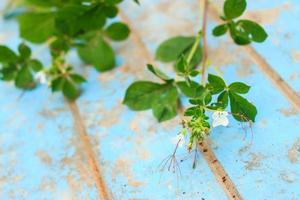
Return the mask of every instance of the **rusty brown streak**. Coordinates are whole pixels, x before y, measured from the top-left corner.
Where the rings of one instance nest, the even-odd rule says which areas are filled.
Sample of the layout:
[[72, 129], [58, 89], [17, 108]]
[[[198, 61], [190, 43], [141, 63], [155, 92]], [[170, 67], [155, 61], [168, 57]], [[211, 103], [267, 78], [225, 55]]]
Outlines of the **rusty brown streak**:
[[[242, 200], [241, 196], [238, 191], [219, 161], [217, 159], [212, 149], [209, 144], [205, 143], [202, 144], [204, 145], [198, 145], [201, 147], [199, 147], [204, 157], [210, 168], [214, 174], [217, 180], [225, 192], [229, 199], [240, 200]], [[148, 62], [153, 62], [153, 60], [149, 51], [144, 43], [141, 38], [138, 32], [134, 27], [131, 22], [126, 16], [125, 14], [120, 12], [120, 15], [121, 19], [129, 25], [131, 29], [131, 35], [134, 40], [141, 50], [141, 52]], [[225, 182], [224, 180], [223, 176], [224, 178], [225, 176]]]
[[72, 114], [76, 129], [78, 132], [81, 141], [83, 146], [83, 149], [87, 156], [88, 160], [88, 164], [93, 175], [100, 199], [103, 200], [108, 200], [112, 199], [110, 194], [105, 184], [104, 180], [100, 166], [99, 166], [96, 158], [88, 135], [83, 121], [81, 116], [77, 105], [76, 102], [68, 102], [68, 104]]
[[241, 200], [243, 199], [239, 193], [235, 185], [228, 175], [223, 167], [216, 157], [210, 145], [205, 141], [199, 144], [199, 148], [201, 151], [205, 159], [216, 178], [222, 187], [228, 198], [228, 199], [237, 200]]

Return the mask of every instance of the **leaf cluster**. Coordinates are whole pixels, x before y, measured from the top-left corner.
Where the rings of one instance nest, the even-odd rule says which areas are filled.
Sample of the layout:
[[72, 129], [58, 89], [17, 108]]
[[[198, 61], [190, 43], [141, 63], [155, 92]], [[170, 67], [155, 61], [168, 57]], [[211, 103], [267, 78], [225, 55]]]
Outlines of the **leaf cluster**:
[[108, 38], [115, 41], [121, 41], [127, 38], [130, 32], [128, 26], [121, 22], [113, 22], [106, 26], [108, 19], [116, 17], [118, 11], [117, 4], [121, 2], [121, 0], [94, 1], [90, 0], [71, 0], [64, 2], [57, 0], [48, 1], [40, 0], [27, 0], [33, 8], [19, 16], [18, 19], [20, 26], [20, 34], [22, 38], [34, 43], [44, 43], [50, 38], [54, 38], [50, 45], [52, 56], [59, 56], [62, 52], [66, 52], [71, 48], [76, 48], [81, 59], [85, 62], [94, 66], [99, 71], [105, 71], [114, 67], [115, 63], [115, 56], [111, 47], [105, 38]]
[[265, 41], [268, 36], [264, 29], [257, 23], [251, 20], [243, 19], [236, 20], [236, 18], [240, 17], [244, 12], [246, 10], [247, 4], [246, 0], [225, 0], [223, 9], [224, 15], [220, 17], [224, 22], [223, 24], [216, 26], [213, 30], [213, 36], [221, 36], [229, 31], [230, 35], [236, 44], [241, 45], [246, 45], [252, 42], [256, 42], [260, 43]]
[[31, 58], [31, 50], [26, 44], [22, 43], [18, 47], [18, 53], [14, 52], [13, 50], [6, 46], [0, 45], [0, 66], [2, 66], [0, 70], [0, 76], [1, 80], [6, 81], [14, 81], [16, 87], [22, 89], [28, 90], [33, 89], [36, 85], [34, 78], [34, 74], [42, 70], [43, 66], [39, 60]]
[[[175, 62], [174, 68], [181, 80], [176, 80], [168, 76], [158, 68], [148, 64], [148, 70], [161, 80], [164, 83], [159, 83], [148, 81], [137, 81], [131, 84], [128, 88], [125, 95], [124, 102], [130, 109], [138, 111], [151, 109], [154, 115], [157, 119], [160, 122], [168, 120], [176, 116], [179, 104], [180, 95], [190, 98], [189, 102], [193, 105], [185, 111], [185, 115], [193, 118], [193, 121], [199, 121], [204, 122], [209, 118], [204, 114], [208, 110], [213, 111], [224, 110], [230, 105], [231, 112], [233, 116], [237, 121], [244, 122], [250, 121], [254, 122], [256, 117], [257, 111], [254, 105], [241, 95], [248, 93], [250, 86], [247, 85], [241, 82], [235, 82], [228, 85], [225, 82], [221, 77], [210, 74], [208, 76], [208, 83], [201, 85], [192, 80], [191, 72], [195, 71], [198, 72], [188, 60], [184, 58], [188, 57], [183, 52], [191, 50], [182, 47], [194, 46], [185, 38], [179, 36], [165, 41], [160, 45], [156, 52], [156, 58], [166, 62], [173, 61]], [[200, 49], [200, 44], [194, 39], [194, 43]], [[206, 123], [201, 123], [206, 125], [201, 128], [209, 128]], [[179, 53], [177, 49], [186, 49]], [[199, 73], [192, 73], [196, 77]]]
[[[65, 96], [70, 99], [75, 99], [79, 93], [79, 84], [83, 83], [83, 77], [79, 78], [72, 78], [72, 67], [66, 63], [66, 55], [71, 49], [75, 49], [82, 61], [95, 67], [95, 69], [101, 72], [112, 69], [115, 65], [115, 54], [111, 46], [109, 41], [121, 41], [126, 39], [129, 35], [130, 31], [128, 26], [122, 22], [115, 20], [110, 20], [118, 15], [118, 9], [117, 5], [124, 0], [68, 0], [64, 1], [60, 0], [24, 0], [24, 11], [18, 14], [17, 19], [19, 26], [20, 37], [29, 42], [37, 44], [42, 44], [46, 43], [49, 47], [52, 58], [51, 69], [47, 70], [48, 76], [51, 80], [51, 87], [53, 91], [62, 91]], [[26, 69], [23, 77], [28, 79], [24, 82], [32, 81], [32, 74]], [[1, 70], [7, 71], [14, 71], [12, 67], [8, 68], [6, 63]], [[64, 76], [64, 81], [60, 80]]]

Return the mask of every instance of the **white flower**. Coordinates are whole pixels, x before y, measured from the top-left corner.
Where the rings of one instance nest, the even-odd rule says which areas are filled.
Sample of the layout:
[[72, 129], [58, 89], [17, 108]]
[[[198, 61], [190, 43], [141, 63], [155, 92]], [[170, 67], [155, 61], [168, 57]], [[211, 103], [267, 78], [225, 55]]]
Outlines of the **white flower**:
[[217, 111], [212, 114], [213, 123], [212, 121], [212, 126], [215, 127], [222, 125], [223, 126], [227, 126], [229, 123], [229, 121], [227, 117], [228, 116], [228, 112], [224, 111]]
[[178, 147], [182, 147], [185, 143], [185, 136], [184, 135], [180, 133], [181, 134], [176, 135], [173, 139], [172, 137], [172, 143], [177, 145], [178, 142]]
[[41, 72], [36, 73], [34, 77], [34, 79], [38, 82], [42, 84], [46, 84], [47, 86], [48, 82], [48, 81], [46, 73], [43, 71], [39, 71]]

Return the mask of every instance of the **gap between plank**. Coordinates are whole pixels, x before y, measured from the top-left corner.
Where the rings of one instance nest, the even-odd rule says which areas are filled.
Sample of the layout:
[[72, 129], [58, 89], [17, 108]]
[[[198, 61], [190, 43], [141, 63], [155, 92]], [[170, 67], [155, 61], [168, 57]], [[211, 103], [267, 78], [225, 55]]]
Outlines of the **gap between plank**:
[[[235, 185], [230, 178], [221, 164], [216, 157], [211, 147], [207, 142], [204, 142], [198, 146], [203, 155], [206, 161], [214, 175], [217, 181], [221, 186], [228, 198], [228, 199], [233, 200], [241, 200], [243, 199], [239, 193]], [[141, 38], [138, 32], [133, 26], [131, 22], [127, 17], [125, 14], [120, 11], [119, 14], [120, 18], [127, 24], [128, 24], [131, 29], [131, 35], [133, 40], [137, 43], [139, 47], [142, 51], [143, 55], [147, 60], [148, 62], [152, 62], [151, 54], [148, 50]]]
[[[287, 99], [295, 109], [299, 112], [300, 112], [300, 97], [295, 90], [292, 89], [274, 69], [252, 46], [248, 45], [243, 47], [243, 48], [251, 58], [252, 60], [263, 73], [273, 84]], [[208, 10], [210, 15], [213, 19], [219, 23], [224, 23], [219, 17], [218, 15], [219, 11], [217, 7], [211, 3], [209, 4], [209, 8]]]
[[203, 155], [211, 170], [215, 176], [215, 177], [222, 187], [228, 198], [228, 199], [235, 200], [241, 200], [243, 199], [239, 192], [238, 191], [235, 185], [221, 164], [216, 157], [210, 145], [205, 141], [199, 144], [199, 148]]
[[91, 143], [88, 135], [86, 129], [76, 102], [73, 102], [69, 101], [67, 102], [72, 114], [75, 126], [76, 129], [78, 133], [84, 149], [83, 149], [87, 156], [88, 160], [88, 164], [92, 173], [100, 199], [103, 200], [112, 200], [111, 195], [108, 190], [105, 183], [101, 168], [98, 164], [97, 160], [93, 151], [92, 145]]

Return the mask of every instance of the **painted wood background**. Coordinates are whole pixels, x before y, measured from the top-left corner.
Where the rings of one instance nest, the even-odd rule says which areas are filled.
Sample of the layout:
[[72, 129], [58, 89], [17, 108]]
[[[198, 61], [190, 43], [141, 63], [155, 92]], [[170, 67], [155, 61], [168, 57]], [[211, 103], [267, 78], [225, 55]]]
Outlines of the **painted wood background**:
[[[172, 152], [174, 145], [171, 141], [180, 129], [179, 117], [159, 125], [149, 112], [133, 112], [121, 104], [127, 86], [134, 80], [145, 78], [149, 80], [154, 79], [146, 69], [144, 64], [152, 62], [170, 71], [170, 67], [153, 61], [154, 52], [159, 43], [170, 36], [196, 34], [201, 23], [199, 0], [142, 0], [140, 7], [128, 0], [121, 4], [121, 19], [130, 25], [132, 33], [129, 39], [125, 42], [113, 44], [118, 56], [118, 66], [112, 71], [100, 74], [90, 67], [84, 66], [78, 59], [75, 52], [70, 53], [70, 60], [88, 79], [82, 95], [75, 104], [66, 102], [60, 94], [53, 94], [44, 86], [23, 95], [12, 84], [0, 83], [0, 199], [6, 200], [15, 199], [70, 199], [159, 200], [220, 200], [224, 199], [289, 200], [300, 200], [300, 107], [300, 2], [296, 0], [248, 0], [248, 10], [244, 16], [260, 22], [267, 30], [269, 37], [265, 43], [242, 47], [235, 46], [228, 36], [220, 38], [209, 37], [209, 59], [214, 67], [210, 71], [222, 74], [227, 81], [240, 80], [252, 85], [252, 90], [248, 96], [257, 106], [259, 112], [257, 122], [253, 128], [253, 135], [244, 131], [241, 125], [231, 120], [230, 127], [214, 129], [208, 141], [212, 151], [236, 188], [228, 188], [224, 182], [218, 178], [220, 170], [215, 170], [209, 157], [199, 153], [198, 165], [196, 169], [192, 170], [192, 155], [188, 156], [183, 148], [179, 151], [183, 161], [179, 163], [181, 174], [175, 174], [165, 171], [160, 171], [159, 163]], [[0, 20], [0, 42], [15, 49], [19, 42], [17, 24], [13, 21]], [[221, 9], [222, 0], [212, 0], [210, 4], [209, 19], [209, 32], [217, 23], [217, 18]], [[45, 64], [49, 63], [49, 55], [43, 48], [33, 46], [37, 53], [36, 57], [42, 59]], [[0, 1], [1, 9], [4, 5], [4, 1]]]

